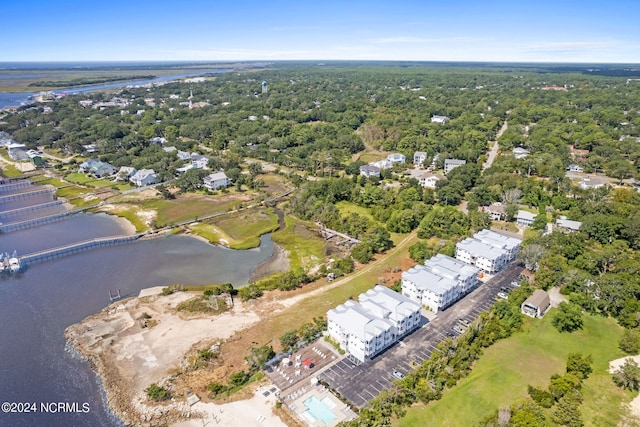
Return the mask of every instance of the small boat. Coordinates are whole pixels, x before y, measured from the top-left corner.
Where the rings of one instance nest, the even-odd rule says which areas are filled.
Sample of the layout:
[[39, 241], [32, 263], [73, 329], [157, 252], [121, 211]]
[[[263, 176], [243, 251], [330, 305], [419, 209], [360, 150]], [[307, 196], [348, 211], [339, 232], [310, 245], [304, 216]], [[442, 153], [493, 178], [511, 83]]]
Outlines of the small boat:
[[11, 257], [9, 260], [9, 269], [11, 273], [15, 273], [20, 271], [21, 267], [19, 258], [15, 257]]

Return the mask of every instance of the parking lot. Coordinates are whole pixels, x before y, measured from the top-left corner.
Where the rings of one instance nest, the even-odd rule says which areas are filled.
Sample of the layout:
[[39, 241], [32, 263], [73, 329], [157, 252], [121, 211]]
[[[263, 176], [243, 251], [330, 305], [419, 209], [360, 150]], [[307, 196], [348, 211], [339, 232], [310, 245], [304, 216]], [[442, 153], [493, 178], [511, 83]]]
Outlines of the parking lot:
[[416, 365], [428, 358], [438, 342], [446, 338], [448, 334], [453, 332], [453, 326], [462, 318], [472, 323], [482, 312], [489, 310], [495, 301], [500, 288], [513, 288], [511, 281], [517, 281], [523, 268], [514, 263], [453, 305], [437, 314], [433, 320], [428, 322], [405, 338], [373, 359], [357, 365], [346, 358], [340, 359], [323, 370], [318, 377], [340, 393], [357, 407], [362, 408], [382, 391], [389, 388], [393, 380], [397, 379], [393, 374], [394, 370], [406, 375]]

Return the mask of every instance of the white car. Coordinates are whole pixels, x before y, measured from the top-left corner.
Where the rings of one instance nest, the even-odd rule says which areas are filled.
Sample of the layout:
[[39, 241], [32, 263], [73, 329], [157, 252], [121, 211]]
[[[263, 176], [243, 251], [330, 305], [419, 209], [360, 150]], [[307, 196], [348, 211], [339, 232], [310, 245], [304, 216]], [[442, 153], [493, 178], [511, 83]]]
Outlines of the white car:
[[497, 295], [497, 297], [505, 300], [508, 300], [508, 296], [507, 294], [503, 292], [499, 292]]

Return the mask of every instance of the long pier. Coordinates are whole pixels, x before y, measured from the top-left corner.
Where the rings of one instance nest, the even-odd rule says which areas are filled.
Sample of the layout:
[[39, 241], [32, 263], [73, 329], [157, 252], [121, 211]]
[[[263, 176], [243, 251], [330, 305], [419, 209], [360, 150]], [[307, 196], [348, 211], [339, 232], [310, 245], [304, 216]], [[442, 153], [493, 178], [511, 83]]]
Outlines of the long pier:
[[10, 181], [5, 182], [4, 180], [0, 182], [0, 194], [14, 191], [29, 187], [32, 183], [28, 180]]
[[0, 211], [0, 219], [7, 219], [13, 217], [22, 215], [29, 212], [32, 212], [59, 206], [63, 204], [63, 201], [59, 200], [55, 200], [55, 201], [34, 205], [16, 209], [5, 211]]
[[92, 239], [63, 246], [28, 254], [20, 257], [20, 262], [22, 266], [26, 266], [38, 262], [46, 261], [60, 257], [74, 254], [95, 248], [114, 246], [133, 242], [141, 237], [146, 233], [141, 233], [129, 236], [117, 236]]
[[98, 206], [98, 203], [93, 205], [76, 209], [74, 210], [50, 215], [43, 217], [27, 220], [8, 224], [0, 225], [0, 234], [29, 228], [57, 221], [74, 214], [79, 213], [84, 211]]
[[44, 188], [31, 191], [18, 193], [4, 196], [0, 196], [0, 204], [1, 204], [16, 200], [20, 200], [34, 197], [43, 194], [50, 194], [55, 193], [56, 189], [53, 187], [48, 187]]

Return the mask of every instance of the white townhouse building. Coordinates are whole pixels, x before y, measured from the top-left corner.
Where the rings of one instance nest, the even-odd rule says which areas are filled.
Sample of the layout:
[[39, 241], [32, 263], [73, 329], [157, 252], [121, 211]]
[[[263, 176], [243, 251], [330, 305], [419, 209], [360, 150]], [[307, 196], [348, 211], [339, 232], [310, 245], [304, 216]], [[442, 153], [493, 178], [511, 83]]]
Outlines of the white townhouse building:
[[498, 233], [490, 230], [484, 229], [474, 234], [474, 238], [484, 243], [500, 249], [504, 249], [508, 254], [509, 260], [514, 260], [518, 254], [521, 244], [521, 240]]
[[337, 341], [342, 349], [349, 353], [351, 358], [356, 361], [362, 362], [373, 357], [396, 342], [398, 338], [416, 328], [420, 322], [420, 305], [382, 286], [378, 285], [373, 289], [359, 296], [361, 303], [350, 300], [327, 312], [328, 326], [328, 334]]
[[139, 187], [154, 184], [157, 182], [157, 176], [153, 169], [142, 169], [137, 171], [134, 175], [129, 178], [130, 182]]
[[231, 183], [231, 179], [229, 179], [223, 171], [219, 171], [211, 174], [207, 176], [203, 179], [203, 183], [206, 188], [212, 191], [216, 190], [220, 188], [228, 187]]
[[361, 305], [371, 312], [377, 313], [379, 317], [387, 319], [393, 324], [397, 331], [397, 338], [405, 336], [419, 326], [421, 319], [421, 309], [420, 305], [408, 299], [399, 293], [392, 290], [386, 287], [378, 285], [359, 296], [359, 301]]
[[423, 306], [427, 307], [435, 313], [449, 306], [459, 299], [462, 295], [460, 288], [455, 280], [435, 274], [424, 266], [418, 265], [402, 273], [402, 294], [414, 301], [418, 302]]
[[456, 244], [456, 258], [468, 264], [474, 265], [489, 274], [493, 274], [503, 269], [508, 263], [510, 259], [509, 254], [505, 249], [498, 248], [474, 238], [468, 238]]
[[480, 269], [445, 255], [439, 254], [424, 262], [424, 266], [419, 265], [402, 274], [402, 294], [435, 312], [437, 312], [451, 305], [478, 286], [480, 282], [478, 276]]
[[458, 282], [463, 294], [465, 294], [476, 288], [480, 283], [479, 276], [480, 270], [479, 268], [465, 263], [461, 261], [443, 254], [438, 254], [425, 261], [425, 267], [430, 271], [443, 277], [449, 278]]

